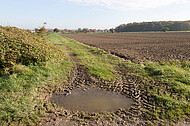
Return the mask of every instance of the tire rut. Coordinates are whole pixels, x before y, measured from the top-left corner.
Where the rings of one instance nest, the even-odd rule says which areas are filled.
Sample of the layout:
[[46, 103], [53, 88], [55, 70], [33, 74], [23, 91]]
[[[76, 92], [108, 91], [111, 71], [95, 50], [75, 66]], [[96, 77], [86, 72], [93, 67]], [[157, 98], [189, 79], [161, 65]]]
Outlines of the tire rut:
[[145, 80], [140, 77], [128, 73], [134, 73], [132, 69], [126, 68], [119, 65], [115, 74], [118, 77], [113, 81], [107, 81], [88, 74], [88, 70], [85, 66], [80, 64], [78, 60], [76, 55], [70, 53], [69, 56], [73, 64], [73, 68], [69, 74], [68, 82], [64, 83], [61, 87], [58, 87], [58, 90], [53, 91], [54, 94], [58, 94], [65, 91], [71, 91], [74, 89], [84, 87], [89, 87], [98, 88], [109, 91], [119, 93], [131, 98], [135, 101], [135, 105], [132, 106], [128, 109], [120, 109], [114, 112], [106, 113], [93, 114], [89, 113], [77, 112], [72, 112], [59, 107], [53, 109], [51, 112], [48, 109], [49, 115], [44, 124], [48, 126], [51, 125], [60, 126], [64, 126], [65, 124], [70, 125], [101, 125], [99, 126], [112, 125], [118, 126], [121, 125], [149, 125], [149, 122], [151, 121], [158, 126], [164, 120], [156, 121], [158, 120], [147, 120], [145, 117], [148, 113], [144, 109], [151, 110], [162, 110], [154, 104], [154, 99], [150, 95], [148, 91], [151, 86], [153, 85], [157, 87], [164, 86], [162, 87], [166, 90], [168, 87], [160, 82], [157, 82], [149, 80]]

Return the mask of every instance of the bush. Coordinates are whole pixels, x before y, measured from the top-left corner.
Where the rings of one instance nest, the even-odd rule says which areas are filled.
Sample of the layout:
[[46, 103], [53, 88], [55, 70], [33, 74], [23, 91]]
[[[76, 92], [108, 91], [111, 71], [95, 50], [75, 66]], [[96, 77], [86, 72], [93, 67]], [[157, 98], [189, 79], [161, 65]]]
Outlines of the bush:
[[44, 26], [40, 28], [37, 33], [46, 33], [47, 32], [45, 27]]
[[162, 28], [163, 33], [164, 32], [169, 31], [169, 28], [167, 27], [163, 27], [165, 28]]
[[50, 54], [51, 54], [49, 50], [51, 50], [52, 46], [46, 43], [44, 39], [32, 33], [27, 32], [26, 30], [22, 30], [15, 27], [4, 27], [0, 26], [0, 75], [3, 75], [10, 72], [15, 64], [19, 64], [28, 65], [32, 63], [33, 64], [46, 61], [51, 57]]
[[57, 28], [56, 27], [53, 31], [57, 33], [58, 32], [59, 32], [61, 31]]

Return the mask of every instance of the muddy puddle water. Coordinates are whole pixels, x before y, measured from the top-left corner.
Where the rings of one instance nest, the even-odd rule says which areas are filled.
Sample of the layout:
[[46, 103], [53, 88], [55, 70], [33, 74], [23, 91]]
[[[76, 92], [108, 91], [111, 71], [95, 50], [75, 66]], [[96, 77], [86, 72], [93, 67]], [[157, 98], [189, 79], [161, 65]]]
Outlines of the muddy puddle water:
[[62, 106], [66, 109], [73, 111], [80, 110], [78, 111], [93, 112], [110, 111], [114, 111], [120, 108], [126, 108], [130, 107], [133, 103], [134, 102], [132, 99], [128, 98], [123, 95], [114, 93], [107, 91], [100, 90], [91, 88], [86, 89], [82, 88], [74, 90], [68, 96], [62, 95], [53, 95], [51, 99], [51, 101]]

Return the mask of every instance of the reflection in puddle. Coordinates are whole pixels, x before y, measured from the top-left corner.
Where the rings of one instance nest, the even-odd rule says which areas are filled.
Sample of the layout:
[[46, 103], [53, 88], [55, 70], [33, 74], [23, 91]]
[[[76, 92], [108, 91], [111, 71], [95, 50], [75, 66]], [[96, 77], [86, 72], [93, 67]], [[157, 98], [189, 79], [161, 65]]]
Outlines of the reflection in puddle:
[[114, 111], [120, 108], [127, 108], [131, 106], [134, 101], [132, 99], [128, 98], [123, 95], [114, 93], [107, 91], [100, 90], [91, 88], [84, 90], [84, 88], [80, 88], [80, 89], [73, 90], [72, 93], [67, 96], [63, 95], [53, 95], [51, 99], [51, 101], [58, 104], [62, 106], [66, 109], [73, 111], [77, 110], [82, 111], [89, 112], [93, 112], [110, 111]]

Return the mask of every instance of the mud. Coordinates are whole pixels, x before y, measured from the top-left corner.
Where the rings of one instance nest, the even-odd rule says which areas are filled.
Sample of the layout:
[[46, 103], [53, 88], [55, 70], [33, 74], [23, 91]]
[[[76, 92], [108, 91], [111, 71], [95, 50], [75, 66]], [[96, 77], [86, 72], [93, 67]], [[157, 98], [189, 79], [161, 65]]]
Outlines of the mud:
[[[87, 69], [85, 66], [77, 64], [77, 58], [76, 56], [71, 54], [70, 57], [73, 62], [73, 69], [70, 73], [68, 82], [64, 82], [57, 87], [50, 87], [48, 88], [52, 88], [52, 93], [50, 93], [47, 97], [49, 101], [47, 102], [52, 103], [52, 105], [44, 104], [47, 110], [45, 119], [44, 119], [42, 124], [45, 125], [53, 125], [60, 126], [64, 125], [63, 122], [72, 123], [72, 125], [117, 125], [134, 125], [138, 124], [141, 125], [145, 125], [147, 122], [143, 119], [143, 115], [141, 107], [141, 103], [146, 97], [142, 99], [140, 88], [138, 83], [142, 83], [141, 79], [133, 76], [128, 76], [127, 78], [124, 72], [121, 79], [121, 77], [120, 77], [115, 80], [106, 81], [102, 79], [96, 77], [87, 73]], [[124, 95], [124, 96], [132, 98], [136, 104], [128, 108], [120, 108], [111, 112], [102, 112], [92, 113], [81, 111], [74, 111], [67, 109], [66, 109], [59, 105], [53, 104], [50, 99], [52, 94], [53, 95], [65, 95], [71, 91], [78, 89], [87, 87], [99, 89], [111, 92]], [[114, 74], [118, 75], [116, 74], [121, 74], [121, 71], [117, 71], [119, 72]], [[151, 104], [147, 102], [147, 105], [151, 106]], [[67, 97], [70, 95], [69, 93]], [[51, 107], [54, 106], [53, 108]]]
[[71, 111], [77, 111], [75, 110], [82, 111], [91, 113], [96, 112], [100, 112], [104, 111], [111, 112], [115, 111], [121, 108], [124, 109], [124, 108], [127, 109], [133, 104], [133, 100], [123, 95], [114, 93], [112, 92], [100, 90], [94, 88], [90, 88], [86, 87], [88, 88], [82, 88], [71, 91], [69, 95], [67, 95], [67, 92], [63, 92], [63, 94], [61, 95], [53, 95], [51, 99], [51, 101], [57, 104], [58, 104], [64, 108]]

